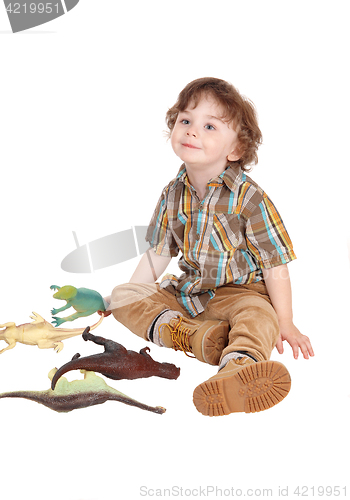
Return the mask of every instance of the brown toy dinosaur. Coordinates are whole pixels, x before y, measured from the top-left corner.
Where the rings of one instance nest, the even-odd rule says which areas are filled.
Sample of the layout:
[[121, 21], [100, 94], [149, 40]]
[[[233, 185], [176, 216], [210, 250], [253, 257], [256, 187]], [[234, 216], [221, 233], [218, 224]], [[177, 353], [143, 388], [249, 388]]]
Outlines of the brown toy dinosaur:
[[[55, 348], [56, 352], [60, 352], [64, 347], [62, 340], [75, 336], [80, 335], [84, 332], [83, 328], [70, 329], [60, 328], [56, 328], [49, 323], [37, 313], [33, 312], [33, 316], [30, 316], [34, 321], [30, 323], [26, 323], [18, 326], [13, 322], [2, 324], [0, 324], [0, 328], [5, 328], [4, 330], [0, 330], [0, 340], [4, 340], [8, 345], [5, 349], [0, 350], [0, 354], [7, 350], [14, 348], [18, 342], [28, 345], [36, 345], [41, 349]], [[102, 315], [99, 321], [90, 328], [93, 329], [100, 325], [104, 317], [102, 312]]]
[[156, 362], [152, 358], [146, 351], [150, 351], [148, 347], [141, 349], [139, 353], [127, 349], [119, 343], [101, 337], [95, 336], [89, 333], [90, 328], [88, 326], [83, 333], [83, 340], [90, 340], [99, 345], [103, 345], [106, 350], [102, 353], [81, 358], [78, 352], [70, 361], [57, 370], [52, 380], [51, 388], [54, 389], [57, 382], [62, 375], [72, 370], [86, 370], [100, 373], [105, 376], [114, 380], [144, 378], [155, 376], [170, 379], [177, 379], [180, 373], [180, 369], [173, 364]]

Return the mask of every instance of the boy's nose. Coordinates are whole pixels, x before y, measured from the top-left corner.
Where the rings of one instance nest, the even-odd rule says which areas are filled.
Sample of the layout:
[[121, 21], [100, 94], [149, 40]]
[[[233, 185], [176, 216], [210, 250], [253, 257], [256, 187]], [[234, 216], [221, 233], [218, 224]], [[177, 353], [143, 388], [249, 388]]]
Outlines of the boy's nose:
[[187, 135], [195, 137], [197, 137], [197, 133], [195, 129], [191, 127], [192, 128], [188, 129], [186, 133], [187, 133]]

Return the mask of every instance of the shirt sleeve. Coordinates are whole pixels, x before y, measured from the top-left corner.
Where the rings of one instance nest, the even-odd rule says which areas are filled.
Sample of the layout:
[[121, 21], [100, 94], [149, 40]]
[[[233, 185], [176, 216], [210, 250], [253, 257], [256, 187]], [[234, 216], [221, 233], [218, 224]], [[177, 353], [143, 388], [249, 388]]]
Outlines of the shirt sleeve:
[[275, 206], [264, 192], [261, 202], [255, 208], [247, 222], [246, 231], [246, 240], [248, 248], [258, 263], [259, 267], [268, 269], [280, 265], [288, 263], [296, 258], [290, 238], [282, 220]]
[[154, 250], [156, 254], [169, 257], [174, 257], [178, 255], [179, 249], [173, 236], [169, 224], [167, 210], [168, 186], [163, 191], [159, 199], [147, 230], [146, 240]]

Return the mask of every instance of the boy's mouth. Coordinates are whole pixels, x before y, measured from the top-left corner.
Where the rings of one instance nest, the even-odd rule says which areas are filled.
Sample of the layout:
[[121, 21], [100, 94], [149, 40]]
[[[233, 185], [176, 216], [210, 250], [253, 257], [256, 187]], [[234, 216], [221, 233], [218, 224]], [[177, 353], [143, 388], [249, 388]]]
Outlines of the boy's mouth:
[[188, 143], [183, 143], [182, 146], [194, 149], [201, 149], [197, 147]]

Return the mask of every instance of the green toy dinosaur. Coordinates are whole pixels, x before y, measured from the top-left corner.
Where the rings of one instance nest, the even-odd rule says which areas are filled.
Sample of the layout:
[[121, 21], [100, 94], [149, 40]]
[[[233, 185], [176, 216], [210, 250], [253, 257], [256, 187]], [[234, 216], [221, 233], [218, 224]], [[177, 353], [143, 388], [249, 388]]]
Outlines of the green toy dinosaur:
[[[88, 316], [98, 311], [105, 311], [108, 305], [97, 291], [85, 288], [77, 288], [68, 285], [61, 287], [53, 285], [49, 288], [52, 290], [58, 290], [53, 296], [54, 298], [67, 301], [66, 305], [58, 309], [52, 309], [51, 313], [53, 317], [52, 325], [58, 326], [67, 321], [73, 321], [78, 318]], [[55, 315], [71, 307], [73, 307], [77, 312], [65, 318], [57, 318]]]
[[[57, 383], [55, 390], [49, 389], [45, 391], [21, 391], [9, 392], [0, 394], [0, 398], [23, 398], [34, 401], [47, 407], [57, 412], [69, 412], [75, 409], [84, 408], [94, 405], [101, 404], [109, 400], [117, 401], [149, 411], [160, 414], [166, 412], [165, 408], [159, 406], [155, 407], [150, 406], [133, 399], [111, 387], [100, 377], [91, 371], [80, 370], [84, 375], [84, 379], [70, 382], [63, 376]], [[56, 367], [49, 372], [49, 378], [51, 381], [57, 370]]]

